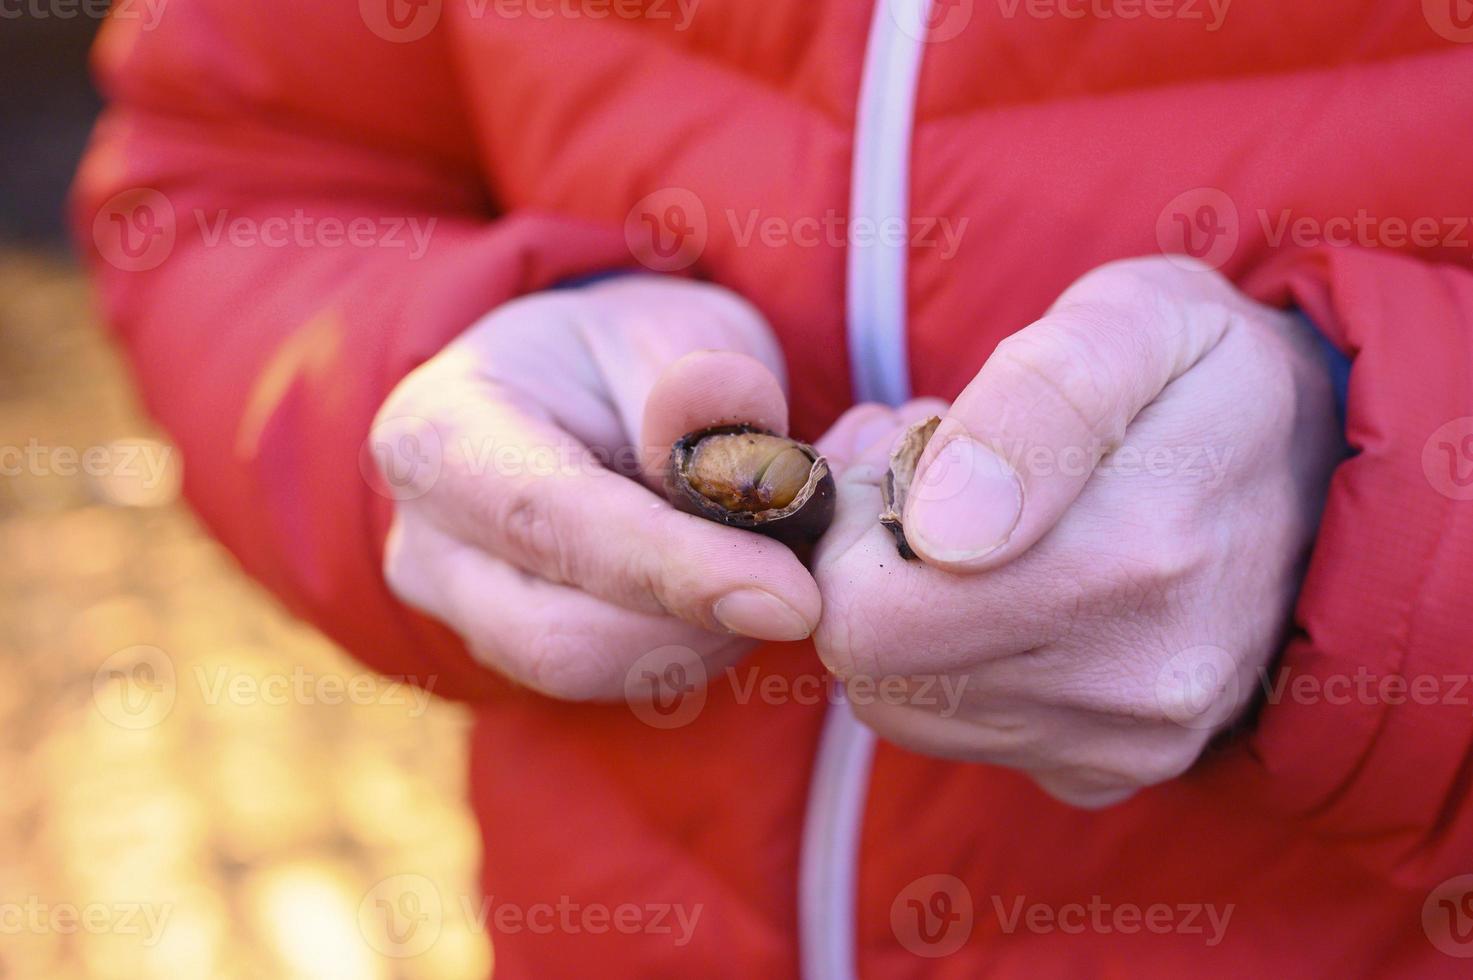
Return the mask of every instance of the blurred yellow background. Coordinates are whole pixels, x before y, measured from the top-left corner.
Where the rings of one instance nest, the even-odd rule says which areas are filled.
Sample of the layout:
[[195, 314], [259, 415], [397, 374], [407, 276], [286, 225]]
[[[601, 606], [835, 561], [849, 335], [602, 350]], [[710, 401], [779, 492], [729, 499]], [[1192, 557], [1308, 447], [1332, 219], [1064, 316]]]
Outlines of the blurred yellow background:
[[[472, 911], [479, 838], [464, 797], [467, 719], [459, 709], [375, 678], [306, 626], [296, 623], [239, 572], [178, 500], [179, 459], [143, 417], [118, 358], [99, 329], [81, 273], [67, 260], [33, 252], [0, 251], [0, 605], [0, 661], [12, 676], [0, 689], [0, 978], [461, 978], [487, 975], [491, 952]], [[413, 936], [385, 926], [383, 894], [403, 905], [405, 874], [436, 889], [446, 905], [432, 932]]]

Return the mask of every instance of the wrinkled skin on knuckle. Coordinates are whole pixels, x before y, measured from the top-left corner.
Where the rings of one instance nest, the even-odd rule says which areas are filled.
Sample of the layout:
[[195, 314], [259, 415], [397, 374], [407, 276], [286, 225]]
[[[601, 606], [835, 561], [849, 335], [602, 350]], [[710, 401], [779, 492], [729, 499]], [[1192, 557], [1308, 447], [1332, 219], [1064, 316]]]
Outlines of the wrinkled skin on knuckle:
[[1198, 260], [1182, 256], [1142, 256], [1110, 261], [1095, 268], [1080, 278], [1065, 291], [1065, 298], [1080, 293], [1096, 296], [1118, 305], [1169, 303], [1173, 305], [1214, 302], [1240, 308], [1245, 302], [1231, 282], [1221, 272]]
[[521, 480], [507, 485], [499, 491], [490, 495], [484, 504], [484, 514], [478, 516], [494, 530], [503, 557], [552, 581], [565, 584], [575, 581], [578, 572], [573, 548], [567, 538], [569, 530], [552, 511], [544, 494], [540, 493], [535, 480]]
[[1133, 795], [1137, 791], [1175, 780], [1192, 769], [1210, 740], [1205, 733], [1180, 729], [1167, 725], [1151, 725], [1126, 738], [1105, 740], [1108, 748], [1087, 744], [1059, 752], [1047, 766], [1035, 775], [1051, 783], [1053, 787], [1075, 798], [1109, 797], [1115, 794]]
[[876, 623], [871, 621], [863, 597], [851, 589], [832, 590], [819, 581], [825, 611], [812, 637], [815, 648], [827, 670], [842, 681], [862, 674], [873, 675], [879, 662], [879, 652], [885, 640]]
[[1090, 810], [1099, 810], [1122, 803], [1134, 796], [1138, 790], [1133, 787], [1098, 783], [1085, 776], [1072, 773], [1039, 773], [1033, 775], [1034, 781], [1042, 791], [1059, 802], [1077, 809]]
[[908, 632], [924, 634], [924, 629], [908, 631], [904, 623], [914, 624], [913, 616], [903, 605], [898, 607], [889, 595], [883, 569], [868, 567], [868, 561], [856, 554], [820, 566], [814, 570], [823, 605], [823, 614], [813, 636], [815, 647], [827, 669], [842, 680], [857, 676], [879, 677], [889, 668], [888, 658]]
[[1208, 550], [1201, 541], [1205, 529], [1179, 531], [1170, 527], [1140, 536], [1141, 540], [1130, 543], [1117, 560], [1114, 603], [1120, 615], [1155, 620], [1177, 608], [1181, 599], [1194, 593], [1194, 587], [1209, 562]]
[[998, 417], [1020, 423], [1040, 412], [1063, 413], [1075, 420], [1082, 431], [1101, 434], [1112, 447], [1124, 437], [1123, 423], [1106, 432], [1106, 423], [1124, 415], [1113, 408], [1119, 401], [1119, 393], [1111, 378], [1106, 377], [1099, 366], [1103, 361], [1089, 352], [1101, 342], [1086, 329], [1073, 327], [1070, 322], [1060, 318], [1046, 335], [1024, 330], [1005, 339], [996, 348], [988, 363], [998, 362], [994, 370], [1005, 369], [1010, 373], [1028, 378], [1032, 384], [1019, 392], [1005, 390], [997, 395], [1006, 402], [996, 408]]
[[622, 697], [626, 677], [608, 654], [607, 643], [578, 628], [548, 621], [526, 645], [527, 664], [525, 682], [537, 690], [559, 700], [574, 701], [606, 701]]
[[1194, 766], [1209, 742], [1207, 734], [1164, 724], [1150, 726], [1109, 753], [1087, 752], [1075, 753], [1058, 761], [1062, 770], [1070, 773], [1076, 783], [1099, 789], [1119, 788], [1134, 791], [1169, 782], [1180, 777]]
[[387, 536], [381, 561], [381, 571], [386, 584], [391, 592], [402, 601], [414, 604], [417, 597], [421, 595], [423, 584], [415, 562], [411, 558], [410, 549], [415, 546], [412, 537], [413, 531], [407, 527], [403, 517], [395, 516]]
[[377, 411], [371, 424], [375, 428], [392, 419], [405, 416], [422, 416], [427, 414], [431, 393], [435, 391], [437, 369], [433, 359], [416, 368], [406, 375], [394, 386]]
[[1189, 771], [1198, 761], [1210, 743], [1211, 733], [1192, 730], [1185, 730], [1178, 733], [1178, 737], [1170, 744], [1143, 751], [1130, 768], [1129, 773], [1137, 785], [1144, 787], [1159, 785], [1177, 779]]
[[[694, 560], [667, 560], [669, 555], [656, 555], [653, 562], [648, 554], [630, 550], [621, 568], [616, 570], [616, 578], [621, 584], [621, 604], [646, 611], [672, 613], [709, 606], [718, 598], [713, 591], [713, 585], [702, 564]], [[696, 522], [701, 519], [664, 507], [650, 509], [642, 520], [648, 521], [647, 538], [664, 542], [689, 541], [692, 534], [713, 531]], [[710, 629], [721, 630], [714, 620], [700, 624]]]

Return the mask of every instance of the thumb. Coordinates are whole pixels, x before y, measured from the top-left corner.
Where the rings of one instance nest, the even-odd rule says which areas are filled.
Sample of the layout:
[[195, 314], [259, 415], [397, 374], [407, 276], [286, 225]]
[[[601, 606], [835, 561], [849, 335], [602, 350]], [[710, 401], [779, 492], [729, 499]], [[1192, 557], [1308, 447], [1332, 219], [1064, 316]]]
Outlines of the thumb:
[[960, 572], [979, 571], [1006, 563], [1043, 538], [1082, 491], [1100, 458], [1120, 445], [1130, 422], [1175, 379], [1200, 360], [1222, 338], [1232, 314], [1218, 304], [1193, 305], [1168, 301], [1159, 287], [1110, 266], [1079, 281], [1044, 317], [1001, 343], [943, 418], [923, 455], [902, 516], [908, 544], [928, 563]]
[[641, 432], [645, 478], [657, 487], [662, 480], [673, 442], [690, 432], [714, 426], [745, 423], [786, 436], [788, 429], [788, 407], [781, 382], [769, 367], [754, 357], [729, 351], [704, 350], [692, 352], [671, 363], [657, 378], [646, 397]]

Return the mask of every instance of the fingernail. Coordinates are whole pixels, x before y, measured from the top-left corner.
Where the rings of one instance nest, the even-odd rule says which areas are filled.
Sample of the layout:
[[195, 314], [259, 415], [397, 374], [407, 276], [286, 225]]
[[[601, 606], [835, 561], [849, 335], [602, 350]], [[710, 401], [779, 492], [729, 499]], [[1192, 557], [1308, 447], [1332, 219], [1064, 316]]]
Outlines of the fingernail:
[[1023, 500], [1022, 484], [1013, 469], [995, 452], [969, 438], [958, 435], [940, 449], [911, 488], [910, 501], [904, 521], [906, 535], [930, 557], [943, 561], [962, 562], [982, 557], [1005, 544], [1020, 519]]
[[728, 631], [758, 639], [774, 641], [795, 641], [810, 636], [811, 629], [805, 619], [791, 606], [767, 592], [753, 588], [741, 588], [720, 598], [713, 607], [713, 616]]

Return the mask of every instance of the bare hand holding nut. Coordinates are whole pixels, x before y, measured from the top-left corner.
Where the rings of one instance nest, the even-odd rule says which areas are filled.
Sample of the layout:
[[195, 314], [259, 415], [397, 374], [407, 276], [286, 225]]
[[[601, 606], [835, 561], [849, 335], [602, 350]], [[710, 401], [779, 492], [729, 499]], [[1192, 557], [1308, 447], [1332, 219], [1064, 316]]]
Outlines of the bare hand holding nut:
[[[855, 703], [855, 714], [886, 739], [921, 753], [1008, 766], [1028, 773], [1047, 793], [1080, 806], [1103, 806], [1178, 775], [1194, 764], [1214, 735], [1241, 718], [1284, 634], [1331, 471], [1344, 452], [1326, 366], [1313, 331], [1296, 318], [1253, 302], [1216, 273], [1160, 258], [1104, 265], [1070, 287], [1045, 316], [1001, 344], [926, 438], [925, 412], [895, 419], [857, 451], [833, 448], [844, 440], [825, 436], [818, 444], [838, 462], [838, 513], [812, 564], [825, 604], [814, 645], [837, 676], [906, 677], [920, 693], [940, 686], [962, 691], [958, 702]], [[920, 561], [899, 561], [897, 543], [913, 550]], [[857, 427], [847, 415], [835, 430]]]
[[[631, 666], [655, 649], [682, 646], [702, 658], [712, 673], [740, 658], [760, 640], [801, 640], [819, 622], [820, 596], [811, 575], [789, 548], [771, 538], [681, 514], [661, 494], [669, 445], [695, 428], [748, 422], [777, 434], [788, 425], [781, 356], [770, 329], [751, 306], [719, 287], [680, 280], [631, 276], [576, 289], [529, 296], [495, 310], [398, 385], [379, 413], [374, 436], [392, 442], [396, 433], [420, 433], [420, 444], [444, 447], [437, 478], [398, 499], [385, 555], [386, 579], [401, 599], [450, 625], [484, 663], [543, 693], [567, 699], [622, 698]], [[752, 522], [797, 508], [803, 486], [784, 502], [800, 467], [792, 455], [765, 443], [733, 457], [721, 476], [735, 493], [737, 472], [755, 466], [754, 483], [738, 491], [772, 507], [747, 513]], [[714, 477], [702, 484], [721, 497]], [[703, 471], [726, 452], [713, 452]]]

